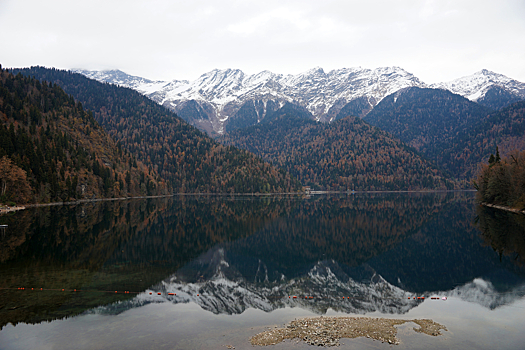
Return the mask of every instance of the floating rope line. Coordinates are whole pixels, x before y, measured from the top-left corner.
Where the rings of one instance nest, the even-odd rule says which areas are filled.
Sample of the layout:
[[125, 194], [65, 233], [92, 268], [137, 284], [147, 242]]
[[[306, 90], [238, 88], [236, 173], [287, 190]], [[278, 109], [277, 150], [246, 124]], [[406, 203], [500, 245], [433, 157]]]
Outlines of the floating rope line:
[[139, 294], [143, 292], [121, 291], [113, 290], [115, 291], [94, 290], [72, 289], [68, 289], [62, 288], [64, 289], [42, 288], [31, 288], [19, 287], [17, 288], [0, 288], [0, 290], [10, 290], [31, 291], [52, 291], [73, 292], [85, 292], [92, 293], [96, 292], [101, 293], [111, 293], [116, 294], [114, 293], [129, 294]]
[[[172, 292], [155, 292], [151, 291], [147, 292], [146, 291], [140, 292], [128, 291], [110, 290], [102, 290], [80, 289], [71, 289], [35, 288], [31, 288], [19, 287], [17, 288], [0, 288], [0, 290], [7, 290], [30, 291], [54, 291], [69, 292], [100, 293], [123, 294], [138, 294], [147, 293], [151, 295], [155, 294], [160, 296], [163, 295], [173, 296], [177, 296], [177, 294]], [[302, 299], [306, 300], [333, 299], [333, 297], [311, 296], [304, 296], [290, 295], [287, 299]], [[410, 300], [423, 300], [427, 299], [434, 300], [447, 300], [447, 297], [436, 297], [412, 296], [407, 298]], [[341, 296], [342, 300], [357, 299], [364, 299], [360, 296], [351, 296]], [[286, 296], [269, 296], [265, 299], [281, 299], [286, 298]], [[397, 298], [381, 298], [384, 299], [399, 299]], [[200, 294], [196, 294], [197, 297], [202, 296]], [[192, 295], [188, 293], [183, 293], [190, 296]]]

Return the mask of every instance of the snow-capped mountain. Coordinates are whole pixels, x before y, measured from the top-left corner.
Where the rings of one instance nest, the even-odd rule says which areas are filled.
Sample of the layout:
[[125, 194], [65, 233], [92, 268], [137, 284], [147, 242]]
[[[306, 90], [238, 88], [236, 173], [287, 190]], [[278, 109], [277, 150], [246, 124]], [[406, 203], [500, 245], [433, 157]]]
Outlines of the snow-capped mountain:
[[508, 305], [525, 296], [525, 285], [522, 284], [515, 287], [511, 290], [507, 292], [499, 292], [490, 281], [485, 280], [482, 278], [475, 278], [473, 281], [457, 287], [450, 291], [439, 293], [441, 295], [459, 298], [463, 300], [476, 303], [492, 310], [505, 305]]
[[287, 93], [297, 100], [306, 102], [307, 109], [319, 120], [330, 121], [345, 104], [357, 98], [365, 96], [371, 99], [373, 106], [386, 96], [402, 88], [413, 86], [425, 87], [426, 85], [413, 75], [398, 67], [388, 67], [372, 69], [354, 68], [333, 70], [326, 74], [321, 68], [315, 68], [304, 73], [293, 76], [289, 76], [284, 79]]
[[[250, 307], [267, 312], [286, 307], [298, 307], [319, 314], [325, 314], [329, 308], [338, 312], [363, 314], [377, 311], [390, 314], [404, 314], [424, 301], [416, 297], [444, 296], [455, 297], [492, 309], [513, 303], [525, 295], [525, 284], [518, 284], [511, 289], [503, 292], [497, 290], [488, 279], [478, 278], [448, 291], [429, 291], [416, 295], [390, 283], [369, 266], [365, 264], [356, 273], [362, 277], [348, 275], [342, 266], [333, 260], [319, 261], [303, 274], [291, 278], [271, 271], [263, 261], [259, 262], [248, 275], [242, 273], [223, 248], [214, 248], [203, 255], [171, 276], [129, 300], [95, 308], [87, 313], [117, 314], [129, 309], [152, 303], [169, 302], [176, 304], [181, 303], [195, 303], [205, 310], [217, 314], [240, 314]], [[247, 261], [240, 262], [244, 267]], [[269, 276], [281, 276], [273, 279]]]
[[449, 82], [437, 83], [430, 86], [432, 88], [439, 88], [448, 90], [467, 98], [472, 101], [478, 102], [482, 102], [489, 92], [495, 89], [502, 89], [508, 93], [515, 96], [519, 99], [525, 99], [525, 83], [520, 82], [503, 75], [484, 69], [469, 76], [462, 77]]
[[161, 81], [154, 81], [140, 77], [129, 75], [119, 70], [92, 71], [80, 69], [72, 69], [73, 72], [81, 74], [91, 79], [130, 88], [138, 91], [144, 94], [148, 94], [157, 91], [167, 85], [169, 82]]
[[[169, 278], [153, 286], [133, 299], [113, 305], [102, 306], [89, 312], [94, 313], [118, 313], [134, 307], [138, 307], [151, 303], [168, 301], [174, 303], [196, 303], [203, 309], [216, 314], [240, 314], [250, 307], [268, 312], [285, 307], [297, 307], [310, 310], [318, 314], [325, 314], [329, 308], [337, 311], [361, 314], [377, 311], [384, 313], [391, 313], [403, 314], [419, 304], [422, 300], [414, 299], [415, 295], [390, 284], [379, 275], [374, 275], [367, 281], [356, 281], [343, 272], [335, 261], [321, 261], [314, 265], [306, 274], [289, 279], [282, 274], [279, 280], [272, 281], [268, 278], [266, 265], [260, 261], [257, 271], [262, 272], [259, 277], [250, 278], [241, 274], [232, 263], [225, 259], [223, 249], [206, 253], [204, 262], [200, 257], [200, 269], [194, 265], [180, 270]], [[193, 276], [195, 271], [205, 275]]]
[[283, 75], [265, 71], [250, 76], [237, 69], [214, 70], [204, 74], [194, 81], [155, 82], [138, 77], [130, 76], [120, 71], [105, 71], [101, 72], [80, 70], [75, 71], [95, 80], [116, 84], [134, 89], [146, 95], [155, 101], [177, 112], [183, 119], [211, 133], [222, 133], [229, 129], [234, 129], [237, 122], [243, 124], [242, 119], [249, 117], [256, 123], [283, 107], [287, 102], [305, 108], [318, 121], [331, 121], [347, 103], [357, 98], [367, 97], [371, 108], [384, 97], [402, 88], [412, 86], [426, 86], [418, 78], [398, 67], [377, 68], [373, 70], [361, 68], [338, 69], [325, 73], [323, 69], [318, 67], [297, 75]]
[[135, 89], [162, 105], [175, 111], [181, 118], [211, 134], [220, 134], [236, 129], [256, 124], [273, 115], [285, 106], [293, 105], [301, 110], [302, 115], [323, 122], [330, 122], [349, 113], [363, 117], [378, 103], [385, 97], [407, 87], [429, 87], [446, 89], [495, 109], [521, 99], [525, 99], [525, 84], [496, 73], [485, 70], [447, 83], [434, 84], [429, 86], [410, 73], [398, 67], [387, 67], [368, 69], [359, 67], [338, 69], [326, 73], [320, 66], [296, 75], [283, 75], [265, 71], [252, 75], [247, 75], [239, 69], [216, 69], [202, 75], [194, 81], [154, 81], [130, 75], [117, 70], [107, 71], [74, 70], [90, 78]]

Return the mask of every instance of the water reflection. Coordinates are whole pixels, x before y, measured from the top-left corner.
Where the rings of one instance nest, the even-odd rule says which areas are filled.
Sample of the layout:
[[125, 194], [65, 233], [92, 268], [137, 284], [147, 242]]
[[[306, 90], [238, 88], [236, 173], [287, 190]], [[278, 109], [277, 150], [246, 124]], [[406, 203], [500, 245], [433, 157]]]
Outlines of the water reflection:
[[[3, 288], [32, 287], [79, 289], [87, 291], [78, 293], [46, 292], [39, 294], [1, 289], [0, 320], [2, 327], [9, 322], [35, 323], [86, 313], [117, 314], [134, 307], [161, 302], [181, 303], [194, 302], [214, 314], [239, 314], [250, 308], [270, 311], [288, 306], [301, 307], [322, 315], [329, 309], [349, 313], [405, 313], [422, 302], [413, 296], [454, 295], [493, 308], [510, 303], [524, 295], [525, 276], [524, 269], [502, 244], [510, 240], [500, 238], [488, 245], [484, 228], [490, 220], [478, 213], [482, 236], [473, 222], [476, 215], [472, 193], [443, 193], [439, 194], [367, 194], [329, 197], [245, 198], [188, 197], [124, 202], [109, 202], [73, 207], [39, 208], [0, 218], [0, 224], [9, 224], [9, 231], [1, 237], [0, 271]], [[518, 238], [512, 239], [514, 252], [523, 252]], [[138, 292], [127, 294], [103, 292], [115, 290]]]
[[482, 206], [478, 206], [477, 211], [478, 216], [476, 219], [476, 223], [486, 244], [495, 250], [499, 254], [500, 258], [505, 255], [512, 259], [517, 265], [524, 266], [525, 262], [525, 216], [523, 215], [490, 208]]
[[130, 308], [167, 300], [174, 303], [194, 302], [210, 312], [232, 314], [244, 312], [248, 307], [269, 311], [285, 307], [301, 307], [322, 315], [329, 309], [347, 313], [364, 313], [375, 312], [404, 314], [421, 303], [415, 296], [454, 296], [492, 309], [509, 304], [525, 295], [525, 271], [508, 258], [501, 258], [483, 243], [478, 230], [473, 224], [474, 204], [470, 197], [439, 196], [430, 201], [428, 196], [408, 198], [404, 197], [391, 202], [385, 197], [377, 197], [363, 203], [359, 200], [333, 199], [304, 203], [289, 214], [287, 218], [279, 218], [249, 237], [217, 246], [182, 268], [169, 278], [151, 288], [152, 294], [146, 293], [126, 304], [92, 310], [96, 313], [117, 313]]
[[[33, 323], [76, 315], [94, 307], [132, 298], [135, 294], [103, 293], [114, 290], [139, 292], [161, 280], [218, 243], [239, 238], [253, 233], [268, 221], [286, 212], [295, 200], [280, 202], [269, 200], [251, 201], [247, 202], [241, 199], [191, 198], [183, 197], [151, 200], [103, 202], [78, 206], [50, 207], [36, 208], [0, 217], [0, 224], [8, 225], [8, 229], [0, 238], [0, 325], [22, 322]], [[30, 288], [57, 289], [37, 294], [27, 294]], [[62, 289], [89, 291], [78, 293], [62, 293]], [[13, 292], [20, 287], [26, 287], [24, 292]]]

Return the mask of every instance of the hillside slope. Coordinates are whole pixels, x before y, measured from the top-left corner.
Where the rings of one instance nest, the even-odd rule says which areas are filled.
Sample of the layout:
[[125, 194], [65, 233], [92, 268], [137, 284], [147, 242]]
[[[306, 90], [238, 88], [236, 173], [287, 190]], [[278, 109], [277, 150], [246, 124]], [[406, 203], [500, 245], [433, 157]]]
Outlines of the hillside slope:
[[238, 192], [286, 192], [298, 190], [301, 184], [285, 173], [266, 163], [248, 152], [230, 147], [225, 147], [185, 122], [170, 111], [132, 89], [101, 83], [87, 78], [82, 75], [65, 71], [40, 67], [31, 67], [15, 71], [60, 85], [68, 93], [94, 113], [94, 117], [114, 139], [118, 141], [138, 159], [155, 168], [162, 179], [167, 180], [171, 190], [175, 192], [208, 192], [215, 193]]
[[394, 190], [439, 189], [454, 188], [453, 184], [445, 179], [437, 169], [404, 144], [394, 139], [388, 134], [356, 117], [350, 117], [328, 124], [288, 115], [277, 119], [241, 130], [236, 130], [218, 139], [222, 142], [251, 151], [269, 162], [285, 169], [298, 178], [303, 184], [317, 189], [336, 190]]
[[446, 90], [434, 89], [408, 88], [397, 92], [384, 98], [364, 119], [366, 121], [394, 135], [404, 142], [413, 147], [455, 177], [468, 178], [469, 174], [465, 161], [458, 159], [456, 153], [458, 144], [465, 144], [469, 130], [483, 121], [492, 110]]
[[432, 84], [430, 88], [446, 89], [454, 93], [462, 96], [487, 107], [498, 110], [518, 101], [525, 100], [525, 83], [513, 79], [501, 74], [484, 69], [471, 75], [463, 77], [447, 82]]
[[[0, 156], [3, 167], [0, 176], [5, 187], [1, 194], [3, 200], [14, 200], [20, 202], [44, 202], [96, 197], [115, 197], [166, 193], [167, 189], [165, 182], [155, 180], [159, 175], [152, 169], [137, 161], [128, 153], [122, 150], [94, 119], [92, 113], [83, 109], [82, 104], [76, 102], [58, 86], [20, 75], [15, 76], [2, 69], [0, 73]], [[20, 173], [16, 181], [13, 173]], [[19, 191], [26, 187], [28, 191]]]
[[454, 155], [452, 164], [457, 164], [461, 176], [469, 179], [474, 177], [479, 170], [480, 164], [485, 163], [489, 158], [491, 154], [495, 154], [498, 147], [501, 157], [505, 157], [516, 151], [525, 151], [525, 101], [520, 101], [509, 106], [499, 111], [491, 113], [469, 128], [457, 134], [454, 142], [450, 143], [448, 147], [444, 152]]

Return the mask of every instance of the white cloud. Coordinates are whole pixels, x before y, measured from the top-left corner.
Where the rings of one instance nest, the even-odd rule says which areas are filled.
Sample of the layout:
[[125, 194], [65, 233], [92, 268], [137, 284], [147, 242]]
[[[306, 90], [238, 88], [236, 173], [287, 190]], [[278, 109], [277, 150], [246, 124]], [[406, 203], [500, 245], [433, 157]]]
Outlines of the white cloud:
[[428, 83], [452, 79], [485, 68], [525, 81], [525, 28], [525, 4], [522, 0], [480, 1], [416, 0], [384, 1], [324, 0], [280, 1], [202, 0], [189, 1], [156, 0], [152, 1], [134, 0], [123, 1], [91, 0], [70, 1], [0, 0], [0, 30], [3, 34], [0, 62], [3, 66], [43, 65], [64, 68], [119, 68], [129, 73], [156, 79], [194, 79], [201, 74], [214, 68], [239, 68], [253, 74], [266, 69], [279, 73], [296, 73], [318, 66], [328, 69], [358, 66], [373, 68], [380, 66], [401, 66]]
[[305, 18], [303, 14], [299, 11], [295, 11], [289, 8], [281, 7], [257, 15], [253, 17], [237, 23], [232, 23], [227, 26], [228, 31], [244, 37], [250, 36], [256, 34], [259, 36], [264, 36], [269, 33], [273, 33], [276, 28], [283, 27], [290, 27], [298, 31], [311, 30], [312, 24], [309, 19]]

